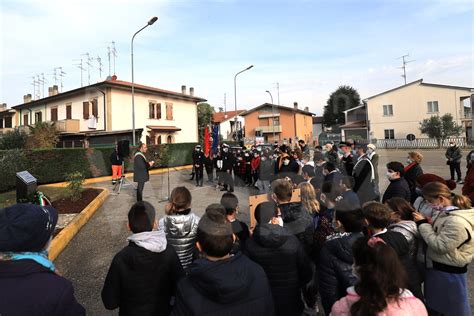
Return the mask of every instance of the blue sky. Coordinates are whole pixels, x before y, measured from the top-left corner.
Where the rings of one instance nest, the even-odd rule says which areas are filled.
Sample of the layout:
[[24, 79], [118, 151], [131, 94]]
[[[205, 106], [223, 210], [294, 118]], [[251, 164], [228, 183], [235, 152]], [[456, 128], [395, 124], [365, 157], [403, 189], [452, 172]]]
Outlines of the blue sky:
[[[277, 103], [276, 81], [280, 83], [280, 103], [289, 106], [296, 100], [301, 107], [307, 106], [315, 113], [320, 114], [329, 94], [340, 85], [346, 84], [355, 87], [364, 98], [402, 84], [399, 56], [409, 53], [414, 62], [408, 64], [407, 72], [408, 82], [422, 78], [428, 82], [474, 87], [474, 11], [472, 2], [467, 0], [417, 1], [309, 1], [298, 0], [290, 1], [184, 0], [178, 1], [158, 0], [54, 1], [22, 0], [18, 1], [0, 0], [0, 68], [0, 101], [12, 106], [21, 103], [24, 94], [33, 92], [31, 76], [44, 72], [50, 86], [54, 81], [50, 75], [55, 67], [62, 66], [67, 75], [64, 80], [65, 91], [80, 86], [80, 71], [72, 63], [87, 51], [93, 56], [101, 56], [107, 74], [107, 42], [114, 40], [117, 46], [116, 72], [120, 80], [130, 80], [130, 37], [154, 15], [159, 17], [158, 21], [138, 35], [135, 42], [135, 82], [178, 91], [182, 84], [195, 87], [196, 95], [204, 97], [215, 107], [223, 106], [224, 93], [227, 97], [227, 109], [234, 109], [233, 75], [253, 63], [254, 68], [238, 76], [238, 108], [249, 108], [270, 100], [266, 90], [270, 90]], [[98, 71], [94, 68], [91, 72], [91, 84], [99, 79]]]

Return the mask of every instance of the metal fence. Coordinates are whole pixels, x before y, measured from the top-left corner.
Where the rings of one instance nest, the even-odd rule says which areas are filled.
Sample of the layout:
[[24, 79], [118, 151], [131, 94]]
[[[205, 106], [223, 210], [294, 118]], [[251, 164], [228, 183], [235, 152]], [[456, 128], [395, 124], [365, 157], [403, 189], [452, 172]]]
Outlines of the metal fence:
[[416, 139], [412, 141], [405, 139], [379, 139], [375, 142], [378, 149], [433, 149], [444, 148], [448, 147], [451, 140], [455, 141], [457, 145], [463, 148], [467, 146], [466, 139], [465, 137], [451, 137], [444, 140], [438, 142], [437, 139], [428, 138], [424, 138]]

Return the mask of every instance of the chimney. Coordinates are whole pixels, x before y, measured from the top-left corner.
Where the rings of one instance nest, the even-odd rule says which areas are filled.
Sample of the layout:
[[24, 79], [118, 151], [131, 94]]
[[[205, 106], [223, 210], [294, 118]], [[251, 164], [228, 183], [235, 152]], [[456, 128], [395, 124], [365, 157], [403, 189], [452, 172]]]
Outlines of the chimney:
[[181, 87], [181, 92], [182, 94], [186, 94], [186, 87], [187, 86], [183, 85]]
[[295, 102], [293, 103], [294, 109], [298, 109], [298, 102]]
[[309, 109], [307, 105], [304, 109], [305, 112], [309, 112]]
[[57, 95], [58, 93], [58, 86], [57, 85], [53, 85], [52, 90], [53, 94], [51, 95]]
[[190, 96], [194, 96], [194, 87], [190, 87], [189, 92]]
[[111, 77], [112, 81], [116, 81], [117, 80], [117, 76], [115, 74]]
[[53, 94], [53, 87], [48, 87], [48, 96], [52, 96]]
[[7, 106], [7, 104], [5, 103], [1, 103], [0, 106], [0, 111], [2, 111], [6, 110]]
[[24, 95], [24, 103], [27, 103], [32, 101], [32, 95], [30, 94], [26, 94], [28, 95]]

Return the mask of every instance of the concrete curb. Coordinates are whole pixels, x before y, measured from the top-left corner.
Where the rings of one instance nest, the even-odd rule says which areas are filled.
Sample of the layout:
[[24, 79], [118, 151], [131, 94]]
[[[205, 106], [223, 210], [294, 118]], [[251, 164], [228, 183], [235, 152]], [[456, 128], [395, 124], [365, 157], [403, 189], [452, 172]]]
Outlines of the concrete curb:
[[66, 248], [69, 243], [80, 230], [88, 221], [97, 210], [97, 209], [101, 207], [109, 194], [109, 190], [105, 188], [98, 188], [104, 190], [72, 220], [52, 241], [49, 251], [49, 259], [53, 261], [57, 258], [62, 251]]
[[[149, 175], [154, 175], [159, 174], [166, 173], [168, 169], [171, 171], [189, 170], [192, 169], [192, 165], [184, 165], [186, 166], [181, 166], [166, 168], [153, 169], [149, 171]], [[104, 176], [100, 177], [94, 178], [89, 178], [85, 180], [84, 185], [88, 185], [102, 182], [111, 181], [113, 177], [109, 176]], [[61, 182], [59, 183], [45, 184], [40, 186], [61, 187], [65, 187], [67, 184], [67, 182]], [[125, 177], [128, 178], [133, 177], [133, 172], [125, 173]]]

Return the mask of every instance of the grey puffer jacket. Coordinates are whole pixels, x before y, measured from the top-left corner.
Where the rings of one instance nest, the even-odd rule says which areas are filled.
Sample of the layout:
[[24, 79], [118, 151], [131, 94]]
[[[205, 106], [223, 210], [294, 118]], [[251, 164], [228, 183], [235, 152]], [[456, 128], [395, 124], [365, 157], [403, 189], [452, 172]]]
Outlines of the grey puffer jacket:
[[186, 270], [193, 261], [193, 255], [195, 251], [195, 244], [198, 226], [200, 218], [189, 210], [182, 211], [180, 215], [168, 215], [161, 219], [159, 223], [159, 229], [163, 229], [166, 234], [167, 242], [173, 246], [177, 254], [184, 269]]
[[418, 247], [418, 240], [420, 236], [418, 230], [416, 223], [414, 221], [406, 220], [402, 220], [402, 221], [389, 225], [388, 229], [394, 231], [401, 233], [406, 239], [409, 245], [409, 251], [410, 257], [416, 260], [417, 251]]

